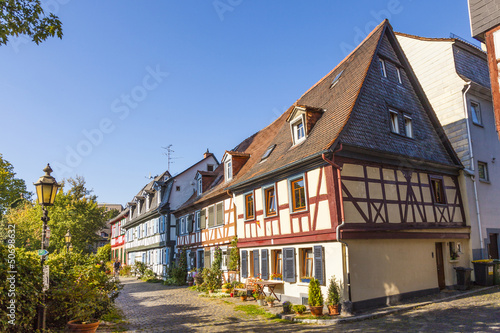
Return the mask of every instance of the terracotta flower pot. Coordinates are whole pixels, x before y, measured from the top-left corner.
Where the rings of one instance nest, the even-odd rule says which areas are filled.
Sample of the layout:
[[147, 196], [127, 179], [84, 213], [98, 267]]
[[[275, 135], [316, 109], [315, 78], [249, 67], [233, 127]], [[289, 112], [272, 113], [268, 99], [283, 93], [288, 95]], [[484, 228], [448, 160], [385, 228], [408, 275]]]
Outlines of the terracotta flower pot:
[[274, 303], [272, 302], [268, 302], [267, 305], [268, 303], [268, 307], [273, 307]]
[[337, 315], [341, 314], [339, 312], [339, 305], [337, 304], [335, 305], [328, 305], [329, 313], [329, 315]]
[[76, 332], [89, 333], [95, 333], [100, 323], [100, 321], [98, 321], [94, 323], [85, 324], [81, 324], [79, 320], [72, 320], [67, 323], [68, 332]]
[[240, 298], [243, 302], [244, 301], [247, 299], [247, 296], [240, 296]]
[[311, 313], [315, 316], [322, 316], [323, 314], [323, 306], [309, 306], [310, 308]]

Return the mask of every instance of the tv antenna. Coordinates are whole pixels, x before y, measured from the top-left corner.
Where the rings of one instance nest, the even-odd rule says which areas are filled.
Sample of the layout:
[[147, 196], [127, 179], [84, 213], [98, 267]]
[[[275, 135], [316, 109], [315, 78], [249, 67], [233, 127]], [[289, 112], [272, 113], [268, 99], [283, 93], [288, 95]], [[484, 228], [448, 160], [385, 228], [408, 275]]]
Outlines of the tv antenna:
[[173, 159], [171, 155], [173, 152], [176, 152], [170, 147], [174, 146], [171, 144], [166, 147], [162, 147], [160, 148], [167, 150], [163, 154], [167, 156], [167, 170], [170, 174], [170, 165], [175, 162], [172, 161], [172, 159]]

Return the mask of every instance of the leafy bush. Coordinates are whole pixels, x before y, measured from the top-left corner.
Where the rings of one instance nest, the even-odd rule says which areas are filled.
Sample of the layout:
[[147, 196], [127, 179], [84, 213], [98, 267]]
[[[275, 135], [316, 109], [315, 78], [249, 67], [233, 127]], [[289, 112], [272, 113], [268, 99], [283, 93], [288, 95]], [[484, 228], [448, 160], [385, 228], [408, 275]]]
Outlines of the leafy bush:
[[[99, 261], [95, 255], [88, 255], [75, 252], [71, 253], [52, 253], [46, 261], [50, 268], [50, 284], [49, 289], [46, 293], [47, 315], [47, 327], [56, 330], [63, 328], [69, 320], [76, 319], [83, 320], [98, 319], [112, 311], [114, 301], [118, 295], [121, 286], [118, 281], [107, 275], [102, 271]], [[10, 277], [7, 259], [0, 261], [0, 294], [0, 306], [6, 310], [10, 299], [15, 299], [15, 326], [9, 324], [8, 311], [0, 311], [0, 332], [32, 332], [36, 319], [37, 305], [41, 303], [42, 277], [40, 258], [34, 253], [18, 248], [15, 252], [15, 292], [11, 297], [7, 298], [10, 284], [8, 278]], [[0, 245], [0, 257], [8, 259], [8, 250], [7, 246]]]
[[110, 261], [111, 259], [111, 245], [112, 244], [108, 243], [107, 244], [103, 246], [98, 248], [97, 251], [96, 256], [99, 261], [101, 260], [105, 262]]
[[146, 268], [146, 269], [140, 279], [147, 282], [147, 281], [151, 280], [156, 279], [156, 275], [150, 268]]
[[119, 273], [120, 276], [129, 276], [131, 275], [131, 271], [132, 267], [129, 265], [125, 265], [127, 266], [122, 266], [122, 267]]
[[207, 268], [205, 268], [202, 272], [203, 277], [205, 286], [206, 285], [207, 290], [212, 290], [219, 289], [221, 286], [222, 282], [222, 278], [219, 270]]
[[141, 278], [145, 273], [148, 268], [146, 263], [140, 262], [141, 261], [136, 261], [133, 266], [133, 269], [138, 278]]
[[[36, 307], [40, 300], [42, 285], [42, 274], [40, 262], [40, 257], [33, 253], [20, 248], [9, 247], [0, 244], [0, 279], [0, 306], [2, 310], [0, 313], [0, 332], [28, 332], [32, 331], [36, 316]], [[9, 324], [9, 320], [14, 320], [15, 325]], [[12, 306], [11, 299], [15, 302]], [[18, 273], [8, 273], [14, 271]], [[11, 264], [16, 266], [10, 266]]]
[[301, 314], [305, 312], [306, 310], [306, 306], [304, 305], [293, 305], [292, 308], [297, 314]]
[[274, 296], [269, 295], [271, 296], [266, 296], [265, 299], [266, 302], [269, 303], [274, 303], [275, 299], [276, 300], [274, 297]]
[[237, 296], [241, 297], [245, 297], [247, 296], [247, 292], [245, 291], [239, 291], [237, 295]]
[[308, 297], [308, 304], [311, 306], [323, 306], [323, 302], [324, 302], [319, 282], [319, 280], [312, 278], [309, 284]]
[[238, 240], [236, 236], [235, 236], [231, 242], [231, 246], [229, 254], [229, 260], [228, 267], [230, 271], [239, 271], [239, 267], [240, 257], [239, 250], [237, 246]]

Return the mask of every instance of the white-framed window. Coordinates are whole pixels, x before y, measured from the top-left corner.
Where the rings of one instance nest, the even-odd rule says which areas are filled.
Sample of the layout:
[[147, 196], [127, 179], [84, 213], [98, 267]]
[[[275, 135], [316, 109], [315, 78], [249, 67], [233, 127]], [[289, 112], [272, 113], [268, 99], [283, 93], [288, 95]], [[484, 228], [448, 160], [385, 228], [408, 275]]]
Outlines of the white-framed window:
[[401, 68], [397, 67], [396, 66], [397, 75], [397, 79], [399, 84], [401, 85], [403, 84], [401, 70], [402, 72]]
[[197, 194], [200, 195], [202, 194], [203, 190], [202, 176], [199, 173], [198, 176], [196, 180], [197, 190]]
[[185, 218], [183, 217], [181, 217], [180, 222], [180, 234], [184, 234], [186, 233], [185, 228], [186, 227]]
[[198, 212], [195, 212], [195, 229], [196, 231], [200, 230], [200, 211], [196, 211]]
[[389, 110], [390, 116], [390, 126], [391, 132], [399, 134], [399, 117], [398, 112], [393, 110]]
[[478, 161], [478, 172], [479, 180], [482, 181], [488, 182], [489, 180], [488, 167], [487, 163]]
[[301, 115], [291, 122], [291, 128], [292, 132], [293, 144], [295, 145], [305, 140], [306, 139], [305, 130], [305, 124], [303, 115]]
[[233, 175], [232, 159], [230, 158], [228, 158], [225, 162], [225, 180], [228, 181], [232, 179]]
[[410, 138], [413, 138], [413, 134], [412, 121], [411, 117], [405, 115], [404, 117], [405, 131], [405, 135]]
[[225, 248], [221, 248], [222, 252], [222, 259], [221, 266], [221, 270], [227, 270], [228, 262], [228, 252], [227, 247]]
[[382, 77], [383, 77], [387, 78], [387, 76], [385, 60], [384, 60], [380, 58], [379, 57], [379, 61], [381, 73]]
[[476, 102], [471, 102], [470, 105], [471, 115], [473, 123], [477, 125], [482, 125], [482, 118], [480, 104]]

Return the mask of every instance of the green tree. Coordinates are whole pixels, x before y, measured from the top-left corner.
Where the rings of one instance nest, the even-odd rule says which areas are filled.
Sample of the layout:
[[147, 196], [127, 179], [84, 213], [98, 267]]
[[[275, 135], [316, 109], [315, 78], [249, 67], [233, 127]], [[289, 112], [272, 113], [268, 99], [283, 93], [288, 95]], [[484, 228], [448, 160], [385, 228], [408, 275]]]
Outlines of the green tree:
[[240, 259], [239, 250], [237, 245], [238, 241], [237, 237], [236, 236], [232, 239], [231, 243], [229, 261], [229, 267], [228, 267], [230, 271], [239, 271], [239, 265]]
[[[74, 179], [70, 179], [66, 182], [72, 186], [66, 191], [64, 191], [65, 182], [62, 182], [62, 187], [56, 197], [54, 205], [48, 208], [50, 221], [48, 222], [51, 232], [49, 251], [61, 250], [65, 251], [66, 246], [64, 237], [69, 228], [72, 235], [71, 242], [75, 251], [91, 252], [94, 244], [101, 238], [96, 233], [105, 226], [106, 218], [105, 208], [98, 207], [97, 198], [92, 192], [86, 188], [85, 181], [81, 176]], [[38, 204], [27, 203], [22, 206], [14, 209], [10, 209], [5, 218], [7, 223], [16, 226], [16, 246], [34, 250], [41, 248], [42, 210]]]
[[0, 154], [0, 220], [9, 207], [16, 207], [23, 204], [25, 200], [31, 200], [31, 193], [27, 191], [25, 181], [15, 177], [16, 173], [14, 172], [14, 168], [12, 164], [3, 158], [2, 154]]
[[46, 15], [42, 7], [40, 0], [0, 0], [0, 44], [7, 44], [10, 36], [26, 35], [32, 38], [32, 41], [38, 44], [50, 37], [56, 36], [62, 38], [63, 34], [62, 29], [62, 24], [58, 17], [52, 13]]

